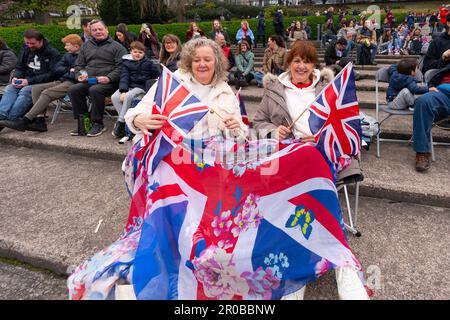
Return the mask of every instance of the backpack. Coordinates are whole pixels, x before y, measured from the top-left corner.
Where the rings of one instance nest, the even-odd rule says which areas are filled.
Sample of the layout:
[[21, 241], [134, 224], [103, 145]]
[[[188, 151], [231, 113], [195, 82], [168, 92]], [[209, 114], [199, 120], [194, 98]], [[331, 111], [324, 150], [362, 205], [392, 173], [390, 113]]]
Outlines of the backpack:
[[367, 65], [371, 64], [371, 56], [370, 47], [363, 45], [361, 49], [359, 60], [359, 64], [363, 65]]
[[379, 131], [379, 124], [374, 117], [372, 117], [368, 115], [363, 112], [360, 112], [360, 120], [362, 131], [362, 145], [368, 150], [373, 139], [378, 133]]

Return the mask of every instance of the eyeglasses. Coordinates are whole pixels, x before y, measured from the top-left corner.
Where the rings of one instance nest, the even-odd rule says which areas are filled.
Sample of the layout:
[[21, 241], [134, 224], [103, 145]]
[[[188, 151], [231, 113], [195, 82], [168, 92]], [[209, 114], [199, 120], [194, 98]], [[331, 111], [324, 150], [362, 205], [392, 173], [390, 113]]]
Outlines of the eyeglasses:
[[165, 42], [164, 45], [176, 45], [176, 43], [174, 42]]

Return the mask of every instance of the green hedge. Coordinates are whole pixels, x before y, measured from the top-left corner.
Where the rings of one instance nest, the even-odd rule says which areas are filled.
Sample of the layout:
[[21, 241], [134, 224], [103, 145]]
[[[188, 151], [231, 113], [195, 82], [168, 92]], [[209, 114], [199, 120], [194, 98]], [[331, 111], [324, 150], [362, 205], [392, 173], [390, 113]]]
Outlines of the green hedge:
[[[64, 53], [64, 46], [61, 41], [62, 38], [71, 33], [80, 33], [80, 30], [69, 29], [63, 26], [47, 25], [49, 26], [39, 25], [25, 25], [27, 26], [9, 27], [0, 27], [0, 36], [4, 38], [9, 47], [13, 49], [17, 54], [20, 52], [23, 42], [22, 35], [24, 31], [29, 28], [35, 28], [43, 33], [53, 46]], [[166, 34], [172, 33], [178, 36], [182, 42], [186, 42], [185, 35], [190, 23], [174, 23], [170, 24], [152, 24], [160, 39]], [[224, 21], [221, 23], [228, 31], [231, 40], [234, 42], [235, 36], [240, 26], [240, 20]], [[326, 21], [324, 16], [308, 16], [306, 18], [312, 29], [312, 36], [314, 41], [317, 37], [317, 24], [322, 24]], [[198, 22], [199, 27], [208, 35], [212, 26], [212, 21]], [[271, 19], [266, 19], [266, 36], [274, 35], [274, 27]], [[305, 17], [288, 17], [283, 20], [286, 29], [292, 21], [301, 20]], [[251, 28], [254, 32], [256, 37], [257, 19], [248, 19]], [[141, 25], [129, 25], [129, 30], [137, 34], [140, 31]], [[406, 15], [404, 14], [398, 14], [396, 17], [398, 22], [402, 21]], [[115, 27], [109, 27], [110, 34], [114, 35]], [[337, 21], [337, 15], [334, 20]], [[350, 15], [348, 18], [352, 18]]]

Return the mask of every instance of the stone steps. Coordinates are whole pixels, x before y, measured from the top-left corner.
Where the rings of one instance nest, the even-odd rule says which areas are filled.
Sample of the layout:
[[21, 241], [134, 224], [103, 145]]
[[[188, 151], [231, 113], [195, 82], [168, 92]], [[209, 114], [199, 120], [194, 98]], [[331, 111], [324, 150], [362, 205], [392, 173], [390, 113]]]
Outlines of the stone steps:
[[[60, 114], [56, 123], [46, 133], [18, 132], [6, 128], [0, 134], [0, 160], [3, 165], [0, 169], [0, 185], [8, 186], [7, 191], [2, 194], [2, 204], [0, 210], [4, 223], [0, 225], [0, 256], [13, 258], [63, 274], [71, 273], [72, 268], [116, 240], [127, 218], [129, 199], [124, 187], [120, 166], [131, 144], [119, 145], [111, 135], [114, 120], [105, 117], [106, 132], [97, 138], [75, 137], [68, 135], [75, 125], [71, 114]], [[383, 142], [381, 144], [381, 158], [376, 158], [376, 147], [373, 143], [369, 150], [362, 150], [362, 167], [364, 178], [359, 195], [373, 197], [376, 204], [384, 201], [417, 204], [441, 206], [444, 216], [450, 207], [450, 169], [448, 165], [450, 147], [436, 147], [436, 161], [425, 175], [414, 171], [414, 151], [407, 144]], [[393, 117], [383, 124], [382, 137], [404, 137], [408, 140], [412, 131], [411, 117]], [[258, 107], [258, 102], [248, 100], [246, 105], [251, 120]], [[449, 142], [450, 132], [434, 129], [434, 136]], [[376, 212], [383, 219], [389, 219], [391, 212], [381, 210]], [[103, 222], [98, 232], [94, 232], [101, 218]], [[365, 235], [364, 219], [361, 219], [361, 230]], [[374, 115], [374, 110], [363, 109], [367, 114]], [[30, 196], [24, 197], [19, 195], [18, 190]], [[39, 159], [39, 170], [36, 170], [36, 159]], [[7, 175], [15, 171], [13, 180]], [[36, 233], [35, 237], [24, 236]]]
[[[381, 138], [392, 139], [406, 140], [407, 141], [411, 139], [412, 133], [412, 116], [393, 116], [388, 119], [384, 121], [382, 125]], [[437, 128], [433, 128], [433, 138], [435, 142], [441, 142], [450, 143], [450, 131], [441, 130]], [[252, 120], [258, 109], [259, 103], [254, 101], [246, 103], [246, 110], [248, 114], [250, 120]], [[366, 114], [375, 118], [376, 118], [376, 112], [373, 108], [369, 109], [365, 107], [365, 105], [360, 103], [360, 110]], [[387, 114], [381, 111], [380, 116], [381, 120], [385, 118]], [[381, 144], [383, 145], [383, 141]]]
[[[49, 131], [45, 133], [26, 132], [22, 133], [5, 128], [0, 135], [0, 146], [15, 145], [13, 146], [53, 151], [60, 153], [88, 157], [100, 160], [110, 160], [119, 162], [123, 160], [131, 144], [119, 145], [117, 140], [111, 136], [114, 120], [105, 117], [105, 124], [108, 129], [103, 135], [94, 138], [80, 137], [73, 137], [69, 135], [75, 124], [70, 114], [62, 114], [54, 125], [49, 125]], [[408, 116], [401, 117], [397, 116], [386, 121], [382, 128], [382, 137], [389, 138], [401, 138], [409, 141], [412, 131], [412, 119]], [[405, 154], [413, 154], [412, 148], [399, 143], [381, 142], [382, 157], [393, 157], [397, 156], [403, 159]], [[442, 177], [450, 178], [450, 174], [444, 174], [448, 170], [448, 159], [450, 155], [450, 148], [438, 146], [436, 150], [437, 163], [445, 167]], [[421, 199], [420, 203], [446, 206], [450, 208], [450, 192], [446, 191], [445, 196], [440, 194], [444, 190], [440, 190], [433, 199], [440, 202], [432, 202], [426, 203], [428, 199]], [[403, 171], [394, 173], [399, 184], [403, 189], [409, 185], [400, 182], [406, 179], [410, 179], [410, 175], [416, 174], [412, 165], [408, 165]], [[434, 128], [433, 133], [436, 141], [450, 142], [450, 132]], [[256, 102], [247, 102], [246, 107], [251, 121], [258, 107]], [[414, 202], [419, 200], [409, 199], [408, 193], [395, 195], [396, 199], [403, 197], [403, 201]], [[390, 188], [384, 185], [382, 181], [377, 180], [377, 173], [373, 171], [372, 176], [384, 191]], [[376, 158], [372, 160], [377, 162], [382, 171], [383, 162]], [[374, 110], [361, 109], [368, 114], [374, 116]], [[395, 148], [401, 149], [401, 154], [395, 155]], [[423, 184], [423, 193], [429, 192]], [[373, 143], [370, 152], [374, 152], [375, 147]], [[443, 184], [447, 189], [450, 185], [450, 180], [447, 184]], [[391, 198], [383, 193], [383, 197], [390, 199]], [[372, 167], [372, 163], [366, 165]], [[363, 152], [363, 162], [365, 157]], [[402, 160], [398, 160], [400, 165]], [[67, 164], [71, 166], [76, 164]]]

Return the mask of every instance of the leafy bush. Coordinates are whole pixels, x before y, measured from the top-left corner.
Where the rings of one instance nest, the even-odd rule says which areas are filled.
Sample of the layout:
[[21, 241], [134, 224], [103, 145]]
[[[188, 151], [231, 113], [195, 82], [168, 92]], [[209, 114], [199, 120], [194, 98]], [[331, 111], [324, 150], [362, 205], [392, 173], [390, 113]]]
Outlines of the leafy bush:
[[[23, 43], [22, 35], [25, 30], [30, 28], [34, 28], [42, 32], [52, 45], [61, 52], [64, 52], [64, 46], [61, 41], [62, 38], [71, 33], [81, 33], [81, 30], [71, 30], [65, 27], [52, 25], [26, 25], [17, 27], [0, 27], [0, 36], [4, 38], [9, 47], [19, 54]], [[172, 23], [170, 24], [153, 24], [154, 29], [157, 33], [160, 39], [166, 34], [171, 33], [177, 35], [183, 43], [186, 41], [185, 35], [190, 23]], [[230, 21], [223, 21], [222, 24], [227, 30], [230, 36], [231, 41], [235, 42], [235, 36], [240, 27], [240, 20], [234, 20]], [[312, 30], [312, 34], [313, 40], [317, 39], [317, 24], [322, 24], [326, 21], [324, 16], [308, 16], [306, 18]], [[199, 27], [208, 35], [212, 28], [212, 21], [198, 22]], [[266, 36], [274, 35], [274, 28], [271, 18], [266, 17]], [[302, 15], [297, 17], [284, 17], [284, 24], [286, 29], [292, 21], [305, 19]], [[129, 30], [138, 34], [142, 25], [129, 25]], [[257, 19], [247, 19], [252, 30], [256, 31]], [[404, 20], [406, 14], [396, 14], [397, 24]], [[108, 28], [111, 36], [115, 33], [115, 25]], [[334, 16], [335, 24], [337, 21], [337, 16]], [[353, 18], [348, 16], [347, 19]], [[381, 18], [384, 19], [384, 14]]]

